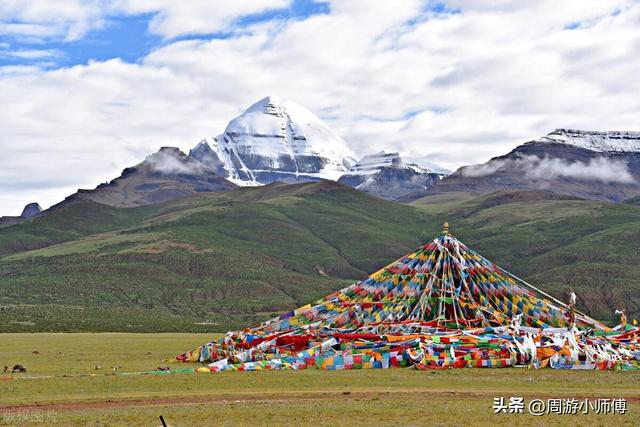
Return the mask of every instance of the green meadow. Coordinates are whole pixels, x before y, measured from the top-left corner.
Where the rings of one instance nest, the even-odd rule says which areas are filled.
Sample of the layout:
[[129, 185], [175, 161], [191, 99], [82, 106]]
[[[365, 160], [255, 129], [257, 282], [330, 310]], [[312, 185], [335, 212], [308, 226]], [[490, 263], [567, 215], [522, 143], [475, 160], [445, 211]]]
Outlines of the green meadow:
[[[626, 306], [632, 319], [638, 315], [639, 266], [636, 257], [640, 235], [640, 208], [635, 204], [611, 204], [539, 194], [505, 192], [478, 198], [427, 204], [421, 201], [406, 205], [383, 201], [330, 183], [267, 187], [220, 194], [194, 196], [151, 207], [118, 210], [82, 200], [65, 206], [48, 215], [0, 229], [0, 332], [0, 368], [22, 363], [28, 370], [22, 374], [0, 373], [0, 425], [160, 425], [161, 414], [169, 425], [381, 425], [498, 425], [638, 425], [640, 414], [640, 372], [476, 369], [433, 371], [406, 369], [350, 371], [301, 370], [210, 374], [153, 372], [168, 359], [218, 337], [215, 333], [250, 325], [317, 299], [363, 277], [436, 236], [447, 219], [455, 235], [493, 261], [563, 300], [570, 285], [579, 294], [579, 307], [598, 319], [614, 322], [613, 309]], [[493, 400], [498, 397], [533, 399], [573, 399], [626, 398], [629, 408], [626, 415], [598, 414], [565, 415], [493, 414]], [[170, 364], [173, 370], [195, 365]]]
[[[567, 371], [514, 369], [472, 369], [437, 371], [419, 371], [411, 369], [344, 371], [324, 371], [313, 369], [297, 371], [229, 372], [215, 374], [177, 373], [146, 375], [131, 375], [165, 366], [164, 360], [215, 338], [215, 334], [56, 333], [0, 334], [0, 365], [24, 364], [28, 371], [23, 374], [0, 374], [0, 425], [160, 425], [160, 414], [171, 425], [372, 425], [449, 425], [454, 415], [461, 425], [539, 425], [637, 425], [640, 415], [640, 372], [596, 371]], [[624, 415], [617, 414], [545, 415], [537, 418], [529, 414], [493, 414], [493, 398], [512, 396], [530, 399], [573, 398], [583, 399], [612, 398], [627, 398], [628, 412]], [[184, 368], [186, 364], [170, 364], [171, 368]]]

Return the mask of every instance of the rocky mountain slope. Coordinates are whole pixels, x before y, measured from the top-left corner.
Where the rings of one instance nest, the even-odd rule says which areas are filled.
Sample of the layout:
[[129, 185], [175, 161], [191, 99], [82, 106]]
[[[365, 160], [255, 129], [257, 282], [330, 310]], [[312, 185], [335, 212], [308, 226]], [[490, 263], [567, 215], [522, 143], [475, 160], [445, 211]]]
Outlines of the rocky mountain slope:
[[23, 210], [20, 216], [22, 218], [30, 218], [39, 214], [43, 211], [41, 207], [38, 203], [34, 202], [26, 205]]
[[143, 161], [135, 166], [124, 169], [121, 176], [92, 190], [80, 190], [66, 199], [63, 204], [71, 200], [80, 199], [86, 199], [115, 207], [133, 207], [159, 203], [199, 192], [208, 192], [227, 191], [233, 189], [236, 185], [218, 175], [212, 170], [174, 147], [162, 147], [159, 151], [149, 156]]
[[506, 155], [494, 158], [483, 164], [463, 167], [425, 191], [412, 194], [403, 200], [407, 201], [416, 200], [420, 198], [453, 193], [478, 195], [503, 190], [517, 189], [522, 190], [535, 190], [539, 189], [588, 199], [620, 202], [640, 195], [640, 132], [598, 132], [558, 129], [544, 137], [531, 141], [517, 147]]
[[37, 202], [33, 202], [28, 204], [24, 207], [22, 212], [20, 216], [0, 216], [0, 227], [14, 224], [35, 216], [41, 214], [42, 210], [41, 206]]
[[351, 186], [361, 191], [389, 200], [394, 200], [412, 193], [423, 191], [429, 188], [443, 176], [421, 167], [416, 164], [405, 162], [397, 152], [391, 153], [381, 152], [373, 155], [366, 156], [350, 168], [348, 172], [341, 176], [338, 182]]

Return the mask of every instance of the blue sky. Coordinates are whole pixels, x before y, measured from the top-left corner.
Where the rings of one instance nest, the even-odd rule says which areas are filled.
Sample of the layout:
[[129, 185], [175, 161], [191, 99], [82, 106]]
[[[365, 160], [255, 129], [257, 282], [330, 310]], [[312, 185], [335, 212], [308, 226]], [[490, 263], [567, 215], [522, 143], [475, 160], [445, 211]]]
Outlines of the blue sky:
[[[35, 38], [22, 35], [0, 34], [0, 46], [9, 45], [12, 52], [37, 51], [51, 51], [51, 56], [39, 58], [27, 58], [0, 54], [0, 66], [14, 66], [40, 64], [48, 68], [67, 67], [80, 64], [86, 64], [91, 60], [101, 61], [116, 58], [129, 62], [139, 61], [154, 50], [171, 43], [183, 40], [199, 40], [226, 39], [232, 36], [234, 32], [251, 25], [278, 20], [303, 20], [313, 15], [329, 13], [329, 4], [307, 0], [293, 0], [288, 6], [236, 17], [233, 21], [233, 27], [220, 31], [187, 33], [176, 37], [167, 38], [162, 35], [149, 31], [150, 23], [159, 12], [153, 12], [129, 15], [117, 14], [107, 14], [104, 26], [87, 32], [83, 37], [76, 40], [69, 41], [55, 37]], [[27, 23], [22, 20], [12, 19], [4, 22], [11, 23]], [[439, 10], [440, 2], [433, 7]]]
[[[6, 51], [18, 52], [31, 51], [51, 51], [51, 56], [40, 58], [29, 58], [8, 55], [0, 56], [0, 66], [9, 66], [41, 64], [47, 68], [67, 67], [86, 63], [91, 60], [101, 61], [116, 58], [129, 62], [139, 61], [154, 50], [171, 43], [184, 40], [200, 40], [227, 39], [243, 29], [256, 24], [280, 21], [304, 20], [314, 15], [330, 15], [330, 4], [321, 0], [292, 0], [286, 2], [285, 6], [234, 17], [230, 27], [220, 30], [187, 32], [177, 36], [169, 37], [150, 31], [150, 23], [161, 11], [133, 14], [125, 14], [121, 12], [107, 11], [104, 16], [105, 22], [101, 27], [89, 31], [80, 38], [71, 40], [60, 39], [59, 37], [31, 37], [20, 34], [0, 34], [0, 46], [7, 45]], [[423, 5], [423, 10], [432, 14], [453, 14], [462, 13], [460, 8], [452, 7], [441, 1], [426, 1]], [[29, 24], [28, 20], [14, 18], [3, 22], [10, 24]], [[410, 19], [408, 24], [414, 24], [425, 17], [420, 14], [413, 23]]]
[[313, 111], [346, 140], [356, 157], [381, 150], [394, 151], [422, 164], [436, 164], [452, 170], [462, 165], [482, 162], [560, 127], [599, 130], [638, 130], [640, 118], [640, 0], [539, 0], [531, 3], [518, 0], [393, 0], [254, 0], [248, 1], [208, 0], [145, 0], [2, 0], [0, 10], [0, 150], [11, 154], [0, 157], [0, 214], [18, 214], [26, 203], [36, 201], [47, 207], [80, 188], [92, 188], [119, 175], [122, 168], [133, 165], [165, 144], [188, 150], [203, 138], [221, 134], [228, 122], [254, 102], [270, 94], [291, 99]]
[[50, 67], [66, 67], [81, 64], [85, 64], [90, 60], [105, 60], [119, 57], [128, 62], [135, 62], [163, 43], [162, 38], [147, 31], [151, 15], [143, 14], [138, 16], [110, 18], [105, 28], [94, 30], [89, 33], [83, 38], [69, 42], [61, 40], [33, 40], [8, 35], [0, 36], [0, 43], [8, 43], [15, 51], [42, 50], [58, 52], [60, 54], [44, 59], [27, 59], [16, 57], [0, 57], [0, 65], [27, 65], [44, 61], [51, 62]]

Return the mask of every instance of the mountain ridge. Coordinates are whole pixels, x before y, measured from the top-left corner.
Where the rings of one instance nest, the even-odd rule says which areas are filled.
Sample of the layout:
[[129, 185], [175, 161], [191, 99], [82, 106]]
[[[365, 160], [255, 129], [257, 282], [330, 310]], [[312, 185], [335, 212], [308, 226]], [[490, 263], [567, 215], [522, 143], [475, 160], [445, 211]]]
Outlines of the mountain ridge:
[[125, 168], [120, 176], [91, 190], [80, 189], [60, 203], [64, 204], [75, 199], [89, 199], [93, 201], [115, 207], [133, 207], [159, 203], [199, 192], [208, 192], [227, 191], [233, 189], [236, 185], [217, 175], [212, 170], [184, 153], [175, 147], [161, 147], [159, 151], [148, 156], [141, 162], [134, 166]]
[[404, 161], [397, 152], [389, 152], [382, 151], [375, 154], [365, 156], [339, 178], [338, 182], [351, 186], [361, 191], [389, 200], [395, 200], [408, 194], [427, 189], [444, 175], [433, 172], [414, 163]]
[[[356, 162], [346, 142], [310, 111], [294, 102], [275, 96], [267, 96], [253, 104], [230, 122], [218, 137], [201, 139], [186, 155], [175, 147], [164, 147], [135, 166], [125, 168], [120, 176], [91, 190], [80, 189], [60, 203], [77, 198], [89, 198], [112, 206], [127, 207], [158, 203], [197, 192], [227, 191], [237, 186], [255, 186], [278, 182], [290, 183], [329, 180], [342, 183], [381, 198], [408, 203], [427, 197], [431, 200], [461, 200], [470, 196], [512, 189], [531, 190], [542, 189], [576, 197], [617, 202], [640, 196], [640, 131], [592, 131], [558, 128], [544, 136], [521, 144], [505, 155], [495, 157], [484, 164], [463, 166], [451, 174], [438, 173], [403, 159], [398, 152], [381, 152], [366, 155]], [[0, 226], [22, 221], [23, 217], [1, 217]]]
[[[611, 201], [618, 203], [630, 198], [640, 196], [640, 132], [618, 132], [568, 131], [561, 129], [552, 132], [544, 137], [521, 144], [505, 155], [495, 157], [483, 164], [463, 166], [450, 175], [437, 182], [427, 190], [406, 196], [403, 201], [410, 202], [440, 194], [454, 193], [480, 195], [508, 189], [531, 190], [541, 189], [586, 199]], [[616, 135], [628, 135], [626, 139], [619, 139]], [[637, 142], [639, 151], [635, 151]]]
[[636, 131], [591, 131], [559, 128], [542, 137], [531, 142], [546, 142], [566, 144], [598, 152], [640, 152], [640, 132]]

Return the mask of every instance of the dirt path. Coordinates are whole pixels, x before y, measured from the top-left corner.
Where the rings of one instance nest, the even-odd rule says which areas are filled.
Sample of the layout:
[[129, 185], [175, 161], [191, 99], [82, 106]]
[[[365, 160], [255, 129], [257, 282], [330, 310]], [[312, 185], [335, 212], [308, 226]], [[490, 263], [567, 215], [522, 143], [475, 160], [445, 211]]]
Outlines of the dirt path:
[[[0, 405], [0, 414], [6, 413], [46, 411], [61, 411], [149, 406], [170, 405], [184, 405], [208, 403], [215, 404], [274, 402], [292, 402], [304, 400], [328, 400], [351, 399], [397, 399], [397, 391], [393, 391], [330, 391], [308, 392], [276, 392], [272, 393], [238, 394], [231, 393], [202, 396], [174, 397], [169, 398], [161, 397], [152, 397], [137, 399], [130, 399], [94, 401], [85, 401], [16, 405]], [[471, 392], [447, 392], [451, 397], [484, 398], [483, 393]]]
[[[0, 405], [0, 414], [23, 413], [46, 411], [72, 411], [96, 409], [114, 409], [130, 407], [160, 406], [167, 405], [223, 404], [277, 402], [291, 402], [307, 400], [378, 399], [397, 399], [400, 390], [386, 390], [382, 391], [366, 390], [357, 390], [353, 391], [281, 392], [251, 394], [245, 393], [235, 393], [174, 397], [156, 397], [150, 396], [146, 398], [92, 401], [83, 401], [18, 405]], [[495, 390], [479, 391], [418, 390], [410, 392], [414, 397], [419, 393], [432, 396], [434, 392], [444, 399], [492, 399], [495, 395]], [[625, 397], [628, 403], [640, 403], [640, 397]], [[580, 400], [598, 398], [591, 395], [589, 396], [570, 396]], [[540, 395], [536, 394], [535, 397], [541, 399], [559, 397], [556, 395]]]

